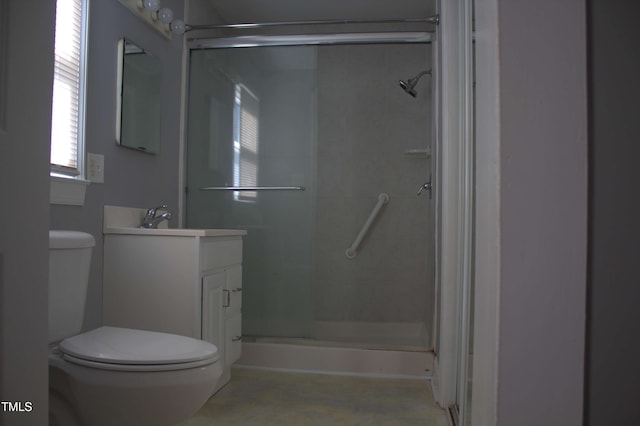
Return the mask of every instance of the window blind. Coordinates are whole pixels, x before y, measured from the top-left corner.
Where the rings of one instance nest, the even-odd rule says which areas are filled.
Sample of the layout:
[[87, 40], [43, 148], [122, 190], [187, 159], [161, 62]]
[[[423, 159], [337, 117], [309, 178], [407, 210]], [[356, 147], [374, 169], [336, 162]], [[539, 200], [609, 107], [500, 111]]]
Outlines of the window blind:
[[[258, 149], [259, 139], [258, 135], [259, 113], [259, 99], [243, 85], [239, 84], [236, 89], [236, 96], [237, 130], [234, 169], [234, 184], [238, 186], [257, 186], [258, 168]], [[244, 191], [242, 192], [236, 192], [235, 198], [241, 200], [255, 200], [258, 194], [254, 191]]]
[[51, 172], [72, 176], [80, 175], [82, 166], [78, 153], [82, 151], [84, 133], [83, 129], [84, 113], [84, 50], [86, 2], [82, 0], [57, 0], [56, 12], [54, 73], [52, 111], [51, 146]]

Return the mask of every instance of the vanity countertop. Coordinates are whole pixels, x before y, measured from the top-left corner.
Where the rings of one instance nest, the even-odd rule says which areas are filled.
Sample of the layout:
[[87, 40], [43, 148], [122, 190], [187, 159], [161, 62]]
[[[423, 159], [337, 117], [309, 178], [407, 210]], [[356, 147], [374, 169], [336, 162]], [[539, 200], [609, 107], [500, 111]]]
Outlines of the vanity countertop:
[[105, 228], [103, 231], [105, 235], [110, 234], [128, 235], [167, 236], [187, 236], [210, 237], [243, 236], [247, 234], [246, 230], [226, 229], [196, 229], [174, 228], [164, 228], [152, 229], [128, 227], [114, 227], [110, 228]]
[[110, 235], [172, 236], [183, 237], [223, 237], [242, 236], [247, 234], [247, 230], [235, 229], [199, 229], [177, 228], [168, 228], [167, 221], [162, 221], [157, 229], [139, 228], [147, 209], [112, 206], [104, 206], [103, 234]]

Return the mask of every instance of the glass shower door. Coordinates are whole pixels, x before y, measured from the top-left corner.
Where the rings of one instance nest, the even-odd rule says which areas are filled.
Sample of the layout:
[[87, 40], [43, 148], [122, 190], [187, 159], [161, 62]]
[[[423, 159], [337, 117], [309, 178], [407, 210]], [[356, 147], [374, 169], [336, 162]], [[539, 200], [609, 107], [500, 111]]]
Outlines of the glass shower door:
[[243, 336], [312, 337], [313, 311], [311, 288], [313, 268], [313, 253], [315, 169], [315, 107], [316, 73], [314, 47], [286, 48], [286, 57], [283, 48], [195, 50], [191, 53], [187, 164], [187, 226], [191, 228], [222, 228], [245, 229], [243, 267]]
[[[333, 343], [431, 349], [435, 294], [432, 202], [427, 191], [415, 195], [431, 174], [431, 46], [421, 43], [333, 45], [198, 49], [191, 51], [191, 63], [187, 157], [187, 227], [245, 228], [243, 272], [243, 336], [309, 338]], [[389, 200], [371, 223], [354, 257], [347, 254], [381, 195]], [[400, 78], [413, 87], [409, 94], [398, 85]]]

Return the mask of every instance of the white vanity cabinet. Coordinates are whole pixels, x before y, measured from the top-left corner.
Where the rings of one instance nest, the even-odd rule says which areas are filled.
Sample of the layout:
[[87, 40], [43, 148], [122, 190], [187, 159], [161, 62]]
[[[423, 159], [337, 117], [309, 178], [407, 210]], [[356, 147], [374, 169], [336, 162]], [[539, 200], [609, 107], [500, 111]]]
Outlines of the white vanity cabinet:
[[223, 368], [223, 376], [219, 388], [230, 380], [230, 365], [240, 357], [241, 346], [242, 256], [242, 236], [247, 232], [228, 230], [131, 230], [135, 234], [127, 234], [125, 230], [105, 230], [104, 243], [103, 300], [103, 325], [134, 328], [172, 333], [203, 339], [217, 345]]
[[202, 339], [212, 342], [224, 341], [224, 346], [219, 349], [224, 350], [225, 360], [230, 364], [238, 360], [241, 354], [241, 276], [242, 272], [240, 266], [233, 266], [203, 277], [203, 308]]

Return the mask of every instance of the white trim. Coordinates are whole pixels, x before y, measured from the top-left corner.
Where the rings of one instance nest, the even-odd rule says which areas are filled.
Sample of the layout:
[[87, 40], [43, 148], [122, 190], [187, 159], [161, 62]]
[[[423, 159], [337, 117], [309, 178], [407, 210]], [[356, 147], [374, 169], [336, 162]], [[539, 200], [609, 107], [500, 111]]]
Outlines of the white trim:
[[476, 187], [475, 222], [482, 225], [475, 228], [475, 272], [473, 371], [472, 384], [471, 422], [474, 426], [497, 425], [499, 319], [500, 289], [501, 276], [500, 269], [500, 134], [499, 119], [500, 109], [499, 86], [500, 81], [498, 47], [498, 9], [497, 0], [475, 0], [476, 20], [475, 38], [476, 60], [476, 104], [483, 107], [476, 109], [476, 137], [477, 145], [483, 148], [476, 151]]
[[83, 206], [85, 198], [86, 188], [90, 183], [89, 181], [81, 179], [50, 176], [50, 204]]
[[90, 14], [90, 0], [81, 0], [82, 4], [81, 32], [80, 47], [79, 90], [78, 117], [78, 137], [76, 146], [77, 156], [77, 169], [79, 173], [79, 178], [83, 179], [87, 178], [86, 163], [86, 139], [87, 93], [88, 87], [87, 83], [88, 79], [87, 73], [88, 67], [88, 57]]
[[461, 326], [464, 295], [468, 292], [471, 276], [471, 247], [473, 207], [472, 166], [472, 144], [469, 112], [471, 76], [468, 71], [470, 50], [470, 33], [460, 26], [468, 24], [468, 0], [440, 2], [439, 48], [440, 70], [439, 80], [440, 88], [440, 110], [448, 112], [440, 115], [440, 137], [438, 141], [440, 172], [440, 189], [439, 280], [438, 284], [439, 309], [438, 313], [439, 337], [434, 366], [434, 377], [432, 381], [437, 402], [444, 408], [457, 404], [458, 364], [464, 358], [462, 352]]
[[469, 347], [471, 332], [470, 327], [472, 323], [471, 310], [474, 295], [472, 291], [473, 270], [474, 214], [473, 210], [474, 200], [474, 164], [473, 115], [474, 106], [473, 87], [472, 0], [462, 0], [463, 4], [460, 13], [461, 24], [460, 33], [462, 33], [460, 58], [463, 89], [461, 94], [460, 121], [461, 148], [460, 157], [461, 164], [460, 171], [461, 179], [460, 186], [463, 202], [460, 218], [461, 224], [460, 279], [460, 287], [458, 317], [460, 322], [457, 379], [457, 403], [460, 423], [465, 424], [468, 417], [468, 366], [470, 351]]

